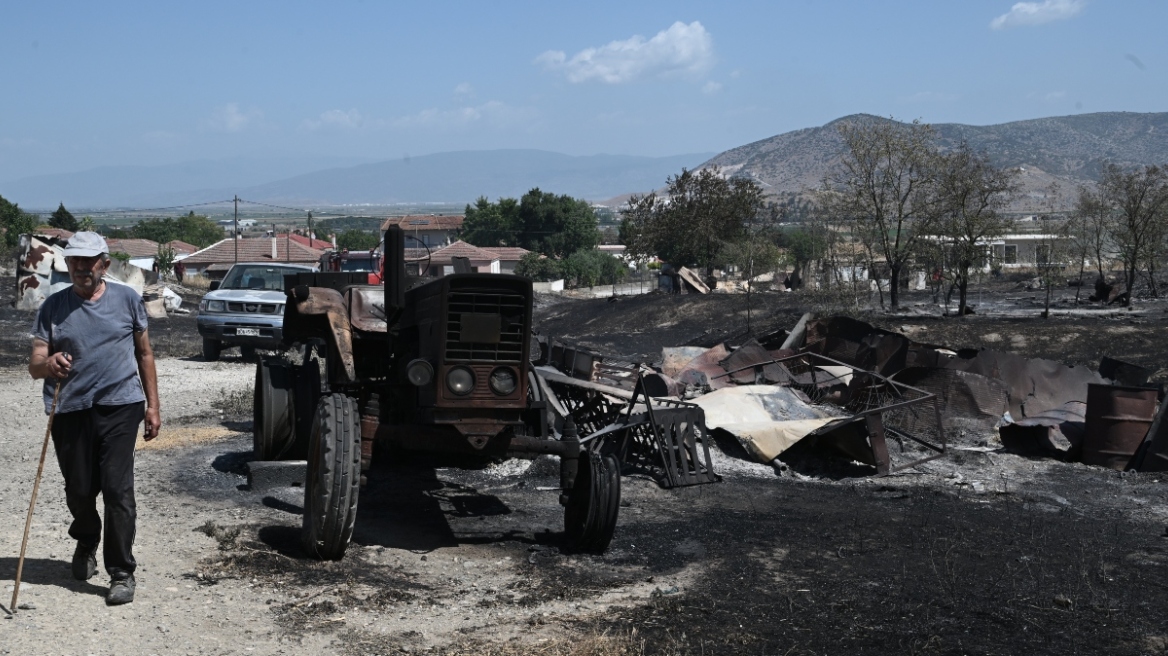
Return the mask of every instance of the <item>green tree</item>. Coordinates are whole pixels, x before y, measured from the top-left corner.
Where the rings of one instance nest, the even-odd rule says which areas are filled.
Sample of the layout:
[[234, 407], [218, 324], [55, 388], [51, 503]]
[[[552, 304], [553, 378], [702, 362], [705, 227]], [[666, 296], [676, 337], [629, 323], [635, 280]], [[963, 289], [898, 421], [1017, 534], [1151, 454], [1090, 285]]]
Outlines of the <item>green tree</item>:
[[94, 220], [90, 217], [86, 216], [79, 221], [78, 226], [78, 231], [86, 231], [93, 232], [97, 230], [96, 224]]
[[344, 231], [337, 235], [336, 240], [338, 249], [347, 249], [351, 251], [365, 251], [376, 248], [380, 242], [379, 236], [362, 230], [350, 229]]
[[169, 274], [173, 267], [176, 257], [176, 251], [164, 243], [159, 245], [155, 259], [161, 274]]
[[49, 225], [55, 228], [66, 230], [73, 232], [78, 231], [78, 220], [64, 207], [63, 203], [60, 203], [58, 209], [50, 215]]
[[518, 217], [520, 229], [520, 245], [529, 250], [539, 252], [549, 256], [562, 258], [581, 250], [592, 250], [599, 242], [600, 237], [595, 212], [587, 201], [573, 198], [567, 195], [557, 195], [534, 188], [520, 199]]
[[207, 217], [191, 213], [177, 218], [157, 218], [140, 221], [132, 230], [132, 237], [151, 240], [163, 245], [174, 240], [180, 240], [202, 248], [224, 239], [224, 232], [219, 225]]
[[538, 282], [545, 282], [557, 280], [562, 277], [559, 262], [536, 252], [530, 252], [521, 257], [514, 271], [516, 275], [524, 276]]
[[38, 216], [21, 210], [17, 204], [11, 202], [0, 196], [0, 227], [3, 231], [3, 238], [5, 247], [16, 247], [19, 243], [20, 235], [30, 233], [36, 228], [40, 221]]
[[664, 198], [659, 197], [654, 193], [630, 198], [624, 212], [621, 233], [631, 255], [643, 257], [657, 256], [675, 265], [703, 267], [709, 276], [723, 242], [738, 242], [745, 235], [746, 227], [763, 207], [763, 193], [757, 183], [747, 178], [725, 178], [716, 166], [695, 172], [683, 168], [681, 175], [669, 177]]
[[609, 254], [594, 250], [579, 250], [567, 257], [559, 264], [567, 287], [589, 287], [606, 284], [614, 284], [624, 279], [627, 274], [627, 267], [618, 259]]
[[513, 198], [500, 198], [497, 203], [492, 203], [485, 197], [479, 197], [473, 205], [466, 205], [465, 218], [459, 237], [470, 244], [481, 247], [500, 246], [512, 246], [519, 243], [520, 222], [519, 213], [519, 201]]

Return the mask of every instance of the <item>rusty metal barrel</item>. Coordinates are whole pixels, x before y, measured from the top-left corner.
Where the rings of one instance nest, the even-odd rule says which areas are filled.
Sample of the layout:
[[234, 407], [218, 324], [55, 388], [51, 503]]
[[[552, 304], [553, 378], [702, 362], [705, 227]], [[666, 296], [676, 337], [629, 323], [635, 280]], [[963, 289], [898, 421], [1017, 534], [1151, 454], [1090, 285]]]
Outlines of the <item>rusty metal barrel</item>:
[[1149, 388], [1090, 384], [1088, 389], [1085, 430], [1081, 462], [1123, 471], [1141, 444], [1151, 425], [1156, 409], [1157, 391]]

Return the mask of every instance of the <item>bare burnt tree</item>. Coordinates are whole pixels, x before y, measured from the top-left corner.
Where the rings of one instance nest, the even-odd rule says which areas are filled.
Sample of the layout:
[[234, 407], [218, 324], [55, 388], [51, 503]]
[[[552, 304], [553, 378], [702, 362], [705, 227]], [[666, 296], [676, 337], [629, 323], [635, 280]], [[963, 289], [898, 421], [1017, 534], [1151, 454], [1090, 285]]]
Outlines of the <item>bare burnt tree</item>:
[[[1111, 210], [1104, 195], [1099, 191], [1081, 185], [1066, 231], [1069, 240], [1072, 256], [1079, 260], [1079, 276], [1081, 281], [1087, 260], [1091, 260], [1095, 265], [1097, 272], [1097, 287], [1099, 282], [1106, 283], [1106, 278], [1103, 261], [1110, 254], [1111, 244], [1109, 233], [1111, 222]], [[1076, 303], [1080, 292], [1076, 291]]]
[[908, 124], [889, 121], [845, 123], [838, 128], [847, 148], [839, 164], [825, 177], [820, 202], [831, 215], [855, 221], [857, 235], [869, 250], [884, 258], [889, 269], [889, 299], [892, 309], [899, 308], [899, 286], [902, 273], [912, 261], [922, 236], [934, 233], [941, 211], [937, 196], [938, 161], [934, 129], [918, 121]]
[[1105, 169], [1100, 186], [1111, 210], [1111, 233], [1117, 253], [1123, 262], [1125, 282], [1127, 287], [1127, 306], [1131, 307], [1135, 282], [1142, 266], [1146, 266], [1160, 246], [1155, 242], [1162, 234], [1161, 224], [1165, 219], [1165, 213], [1168, 209], [1168, 172], [1157, 166], [1147, 166], [1142, 169], [1124, 170], [1111, 163]]
[[949, 249], [953, 264], [953, 273], [958, 292], [958, 316], [966, 315], [968, 289], [971, 269], [982, 264], [988, 257], [989, 240], [1005, 233], [1011, 223], [998, 213], [1017, 191], [1016, 169], [996, 167], [985, 153], [977, 153], [963, 141], [954, 151], [940, 158], [941, 167], [938, 178], [939, 194], [945, 212], [938, 226], [940, 236]]

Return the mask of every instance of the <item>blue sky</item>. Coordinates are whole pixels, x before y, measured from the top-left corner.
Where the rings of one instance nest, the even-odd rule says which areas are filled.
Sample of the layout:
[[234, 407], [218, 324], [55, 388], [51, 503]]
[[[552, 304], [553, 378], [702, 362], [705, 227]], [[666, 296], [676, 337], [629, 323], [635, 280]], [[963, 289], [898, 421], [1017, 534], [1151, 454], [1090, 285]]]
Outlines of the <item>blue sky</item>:
[[859, 112], [936, 122], [995, 123], [1037, 117], [1112, 110], [1143, 112], [1168, 111], [1168, 3], [1161, 0], [914, 1], [812, 2], [451, 2], [366, 2], [6, 2], [0, 27], [0, 180], [111, 165], [148, 165], [241, 156], [322, 156], [378, 160], [464, 149], [535, 148], [573, 154], [666, 155], [718, 151]]

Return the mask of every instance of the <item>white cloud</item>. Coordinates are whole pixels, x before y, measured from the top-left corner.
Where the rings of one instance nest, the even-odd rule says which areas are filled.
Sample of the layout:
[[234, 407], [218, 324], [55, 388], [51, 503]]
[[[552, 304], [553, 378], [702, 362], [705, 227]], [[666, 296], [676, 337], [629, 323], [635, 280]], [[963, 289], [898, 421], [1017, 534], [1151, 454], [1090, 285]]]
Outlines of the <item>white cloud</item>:
[[1011, 7], [1010, 11], [994, 19], [989, 25], [994, 29], [1004, 29], [1016, 27], [1039, 25], [1055, 21], [1069, 19], [1081, 12], [1085, 5], [1085, 0], [1044, 0], [1040, 2], [1018, 2]]
[[454, 95], [462, 97], [474, 97], [475, 94], [472, 85], [466, 82], [462, 82], [454, 88]]
[[262, 111], [255, 109], [241, 110], [238, 104], [233, 102], [218, 108], [214, 111], [210, 119], [205, 122], [206, 126], [214, 130], [228, 132], [239, 132], [261, 121], [263, 116]]
[[356, 109], [345, 111], [337, 109], [324, 111], [317, 119], [308, 119], [302, 122], [302, 128], [310, 130], [316, 130], [329, 127], [345, 129], [355, 129], [365, 125], [364, 119]]
[[478, 125], [500, 126], [524, 123], [536, 118], [536, 112], [530, 109], [513, 107], [498, 101], [491, 101], [477, 106], [468, 106], [447, 110], [432, 108], [408, 116], [400, 117], [392, 121], [393, 126], [399, 128], [435, 128], [442, 129], [461, 128]]
[[705, 94], [712, 94], [716, 93], [722, 89], [722, 84], [718, 82], [714, 81], [707, 81], [702, 88], [702, 92]]
[[712, 68], [714, 57], [712, 38], [702, 25], [696, 21], [687, 25], [679, 21], [648, 40], [638, 34], [624, 41], [614, 41], [598, 48], [588, 48], [577, 53], [570, 58], [562, 51], [546, 51], [534, 60], [548, 70], [564, 73], [569, 81], [578, 83], [596, 79], [609, 84], [627, 83], [644, 77], [703, 72]]

